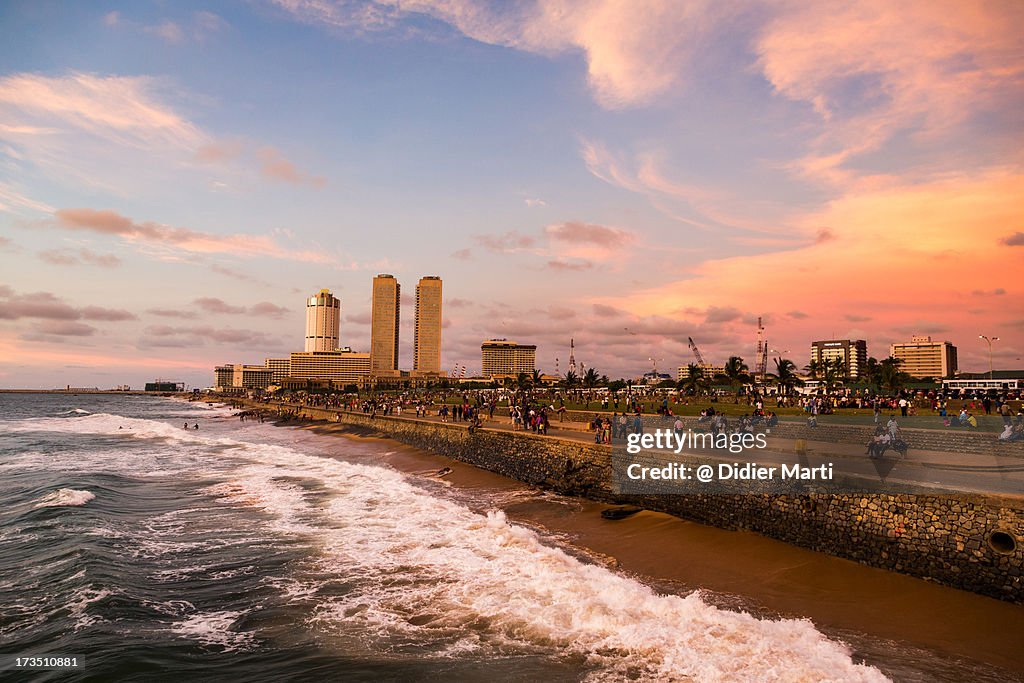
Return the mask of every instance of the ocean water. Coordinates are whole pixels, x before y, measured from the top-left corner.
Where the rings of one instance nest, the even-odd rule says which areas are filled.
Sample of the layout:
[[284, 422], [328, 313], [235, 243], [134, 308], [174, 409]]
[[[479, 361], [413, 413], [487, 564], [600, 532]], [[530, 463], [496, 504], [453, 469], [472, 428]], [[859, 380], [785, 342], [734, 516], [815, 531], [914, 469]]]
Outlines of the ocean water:
[[699, 593], [663, 595], [641, 582], [569, 552], [557, 538], [508, 522], [497, 501], [468, 504], [440, 480], [396, 471], [378, 462], [387, 442], [334, 439], [329, 453], [319, 437], [270, 425], [240, 424], [227, 409], [154, 397], [0, 394], [0, 654], [84, 654], [87, 666], [80, 672], [0, 672], [11, 680], [248, 680], [415, 680], [429, 678], [476, 681], [730, 680], [885, 681], [880, 669], [860, 661], [849, 646], [820, 632], [807, 620], [761, 618], [715, 606]]

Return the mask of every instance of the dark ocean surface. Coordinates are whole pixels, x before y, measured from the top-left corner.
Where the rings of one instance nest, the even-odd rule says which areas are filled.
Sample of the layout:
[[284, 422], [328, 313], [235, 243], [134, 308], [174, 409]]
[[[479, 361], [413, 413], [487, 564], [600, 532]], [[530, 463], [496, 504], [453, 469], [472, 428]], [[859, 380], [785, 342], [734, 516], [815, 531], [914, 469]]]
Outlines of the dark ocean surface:
[[564, 541], [506, 521], [501, 500], [468, 499], [441, 479], [398, 472], [378, 461], [390, 446], [387, 441], [342, 439], [238, 421], [228, 409], [147, 396], [5, 394], [0, 403], [0, 654], [79, 654], [87, 663], [80, 672], [0, 672], [0, 680], [347, 680], [575, 681], [580, 680], [881, 680], [887, 675], [923, 680], [949, 677], [948, 663], [904, 659], [897, 670], [886, 664], [885, 644], [875, 644], [866, 665], [851, 646], [822, 634], [807, 620], [761, 618], [716, 607], [698, 593], [667, 595], [567, 549]]

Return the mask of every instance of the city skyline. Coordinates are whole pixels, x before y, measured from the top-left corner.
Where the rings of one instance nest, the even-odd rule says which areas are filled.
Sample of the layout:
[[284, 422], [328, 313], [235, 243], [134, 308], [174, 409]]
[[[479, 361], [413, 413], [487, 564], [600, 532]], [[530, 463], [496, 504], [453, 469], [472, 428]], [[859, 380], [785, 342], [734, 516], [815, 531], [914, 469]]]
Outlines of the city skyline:
[[[226, 361], [255, 364], [302, 347], [302, 297], [327, 286], [341, 301], [342, 345], [370, 350], [371, 304], [366, 280], [383, 271], [411, 283], [427, 271], [445, 278], [440, 369], [478, 363], [481, 339], [507, 338], [538, 345], [537, 368], [565, 373], [570, 337], [580, 360], [613, 377], [639, 374], [657, 357], [671, 368], [691, 362], [687, 336], [717, 365], [736, 354], [754, 366], [757, 317], [762, 316], [770, 344], [803, 366], [812, 339], [866, 339], [875, 358], [917, 334], [954, 343], [961, 371], [988, 371], [990, 347], [996, 369], [1024, 368], [1024, 291], [1014, 276], [1024, 248], [1020, 105], [1024, 103], [1024, 8], [1019, 3], [751, 4], [648, 2], [312, 2], [283, 0], [242, 4], [12, 2], [0, 12], [0, 387], [135, 386], [161, 376], [205, 387], [212, 367]], [[415, 297], [407, 292], [398, 303], [400, 365], [415, 365]]]

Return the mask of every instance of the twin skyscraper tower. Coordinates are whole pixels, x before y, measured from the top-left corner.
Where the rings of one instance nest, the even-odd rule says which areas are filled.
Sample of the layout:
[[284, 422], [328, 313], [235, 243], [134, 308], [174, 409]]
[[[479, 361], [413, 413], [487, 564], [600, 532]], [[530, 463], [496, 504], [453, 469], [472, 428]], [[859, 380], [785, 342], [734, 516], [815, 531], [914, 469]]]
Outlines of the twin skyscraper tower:
[[[401, 298], [401, 286], [392, 274], [380, 274], [373, 278], [371, 309], [370, 375], [382, 377], [399, 374], [399, 353]], [[413, 373], [421, 375], [441, 374], [442, 283], [441, 277], [427, 276], [420, 279], [416, 289], [416, 313], [414, 341]], [[328, 290], [324, 289], [307, 299], [305, 351], [333, 351], [340, 348], [340, 301]]]

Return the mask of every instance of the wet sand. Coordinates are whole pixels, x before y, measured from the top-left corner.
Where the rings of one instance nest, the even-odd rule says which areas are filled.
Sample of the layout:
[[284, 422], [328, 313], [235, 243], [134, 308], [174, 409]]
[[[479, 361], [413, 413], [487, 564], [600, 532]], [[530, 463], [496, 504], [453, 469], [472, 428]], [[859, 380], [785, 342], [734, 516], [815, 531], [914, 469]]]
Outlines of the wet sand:
[[[510, 520], [544, 530], [575, 545], [598, 561], [608, 557], [608, 562], [662, 592], [684, 594], [696, 589], [706, 590], [705, 600], [725, 608], [746, 610], [765, 617], [810, 618], [821, 631], [850, 643], [856, 653], [897, 679], [936, 680], [912, 675], [918, 659], [942, 655], [933, 672], [945, 680], [1024, 680], [1024, 607], [871, 567], [791, 545], [749, 532], [724, 530], [656, 512], [643, 511], [624, 520], [612, 521], [600, 517], [607, 504], [555, 495], [517, 497], [512, 494], [503, 509]], [[306, 428], [321, 434], [381, 442], [381, 461], [403, 472], [420, 474], [449, 467], [453, 470], [443, 480], [467, 493], [521, 492], [533, 490], [521, 482], [362, 431], [356, 432], [344, 426], [307, 423]]]

